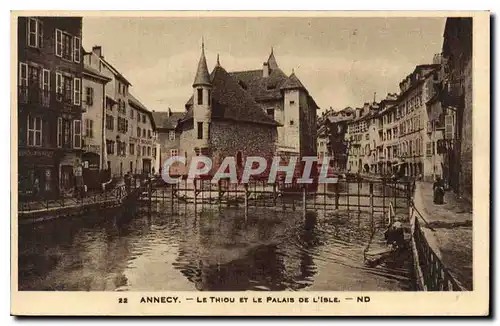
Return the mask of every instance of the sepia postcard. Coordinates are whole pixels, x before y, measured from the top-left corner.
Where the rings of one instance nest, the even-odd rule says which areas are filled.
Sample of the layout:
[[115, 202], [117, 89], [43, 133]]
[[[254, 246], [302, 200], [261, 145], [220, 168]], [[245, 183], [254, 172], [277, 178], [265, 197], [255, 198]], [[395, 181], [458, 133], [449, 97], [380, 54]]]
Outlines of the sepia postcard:
[[490, 109], [490, 12], [405, 11], [303, 11], [149, 12], [135, 11], [15, 11], [11, 13], [11, 314], [19, 316], [51, 315], [212, 316], [486, 316], [490, 314], [490, 217], [489, 213]]

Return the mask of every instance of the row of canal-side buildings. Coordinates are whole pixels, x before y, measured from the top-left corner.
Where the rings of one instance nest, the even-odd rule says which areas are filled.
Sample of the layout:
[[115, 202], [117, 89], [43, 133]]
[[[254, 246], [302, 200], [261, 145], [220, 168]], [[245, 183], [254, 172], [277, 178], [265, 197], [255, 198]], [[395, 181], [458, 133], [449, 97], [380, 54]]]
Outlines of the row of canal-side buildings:
[[127, 173], [150, 173], [159, 168], [155, 123], [151, 112], [130, 92], [131, 84], [123, 75], [104, 58], [101, 47], [95, 45], [89, 53], [82, 46], [82, 17], [18, 17], [18, 182], [20, 199], [34, 195], [53, 196], [70, 195], [74, 192], [75, 176], [80, 170], [87, 188], [100, 188], [102, 182]]
[[246, 158], [250, 156], [262, 156], [269, 162], [278, 154], [285, 161], [292, 156], [316, 156], [316, 126], [317, 104], [294, 72], [288, 75], [281, 70], [272, 51], [259, 70], [227, 72], [218, 58], [215, 67], [209, 73], [203, 44], [198, 66], [194, 62], [192, 91], [181, 113], [169, 110], [159, 112], [151, 111], [131, 93], [132, 84], [118, 69], [105, 59], [102, 46], [95, 46], [88, 52], [82, 46], [82, 17], [20, 17], [18, 23], [18, 158], [18, 181], [20, 198], [40, 195], [51, 197], [74, 195], [76, 176], [81, 172], [87, 189], [100, 189], [103, 183], [115, 177], [121, 177], [128, 173], [160, 173], [164, 162], [171, 156], [185, 155], [188, 165], [174, 165], [170, 174], [185, 174], [192, 156], [203, 155], [213, 158], [213, 174], [225, 157], [234, 157], [238, 168], [242, 168]]
[[399, 93], [390, 93], [380, 102], [365, 103], [357, 109], [347, 108], [341, 111], [327, 110], [318, 120], [318, 156], [329, 155], [333, 157], [333, 163], [338, 169], [355, 173], [365, 173], [419, 177], [432, 182], [437, 176], [443, 178], [448, 186], [466, 199], [471, 200], [472, 196], [472, 18], [448, 18], [444, 29], [442, 52], [434, 56], [432, 64], [417, 65], [413, 71], [399, 83]]

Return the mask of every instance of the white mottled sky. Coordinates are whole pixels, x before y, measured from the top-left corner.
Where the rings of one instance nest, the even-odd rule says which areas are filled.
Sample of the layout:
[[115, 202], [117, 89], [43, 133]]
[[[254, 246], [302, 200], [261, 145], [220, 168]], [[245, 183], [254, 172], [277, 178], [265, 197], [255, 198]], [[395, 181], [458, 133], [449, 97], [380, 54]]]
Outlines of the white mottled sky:
[[279, 66], [288, 75], [293, 70], [307, 88], [322, 110], [329, 108], [341, 109], [347, 106], [357, 107], [368, 101], [372, 101], [376, 91], [378, 101], [389, 92], [397, 92], [399, 82], [419, 64], [432, 63], [433, 55], [441, 51], [445, 18], [240, 18], [150, 18], [86, 17], [83, 21], [83, 45], [88, 52], [95, 45], [101, 45], [106, 59], [126, 76], [132, 84], [132, 92], [151, 110], [163, 111], [169, 107], [176, 111], [184, 111], [184, 104], [193, 92], [191, 87], [201, 50], [201, 38], [204, 37], [207, 60], [210, 72], [215, 65], [217, 53], [220, 54], [221, 65], [228, 71], [259, 69], [268, 57], [272, 45]]

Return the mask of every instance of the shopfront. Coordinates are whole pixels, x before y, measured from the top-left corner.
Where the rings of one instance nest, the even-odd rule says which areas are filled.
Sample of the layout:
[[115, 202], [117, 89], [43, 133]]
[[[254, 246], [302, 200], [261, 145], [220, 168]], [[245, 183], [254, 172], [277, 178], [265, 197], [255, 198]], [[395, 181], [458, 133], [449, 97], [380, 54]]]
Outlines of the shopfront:
[[58, 190], [57, 159], [55, 158], [54, 151], [41, 149], [26, 149], [20, 148], [18, 155], [18, 191], [20, 200], [32, 198], [50, 198], [58, 195]]

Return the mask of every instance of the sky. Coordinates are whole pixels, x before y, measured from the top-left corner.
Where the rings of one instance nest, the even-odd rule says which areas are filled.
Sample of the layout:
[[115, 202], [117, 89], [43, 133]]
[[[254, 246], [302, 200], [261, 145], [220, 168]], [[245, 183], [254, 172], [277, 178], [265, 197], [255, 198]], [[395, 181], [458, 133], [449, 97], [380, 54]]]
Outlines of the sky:
[[143, 102], [150, 110], [165, 111], [170, 108], [174, 111], [183, 111], [185, 103], [192, 93], [192, 85], [201, 51], [201, 41], [203, 37], [208, 67], [211, 72], [216, 63], [217, 54], [220, 54], [220, 63], [229, 72], [234, 71], [262, 69], [262, 63], [267, 60], [272, 47], [279, 66], [287, 76], [294, 71], [322, 110], [332, 107], [337, 110], [347, 107], [360, 107], [366, 102], [383, 99], [387, 93], [399, 92], [399, 82], [412, 72], [416, 65], [432, 63], [433, 55], [441, 51], [445, 18], [349, 18], [345, 17], [253, 18], [200, 18], [146, 17], [142, 18], [100, 17], [83, 17], [83, 44], [86, 51], [90, 51], [94, 45], [101, 45], [104, 58], [123, 74], [132, 84], [131, 92]]

